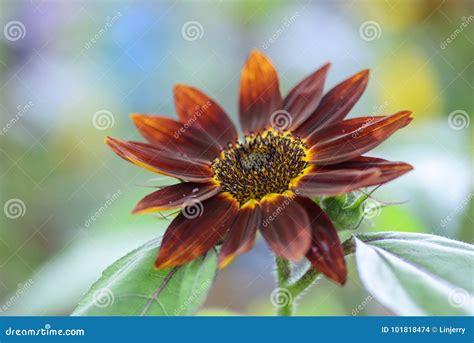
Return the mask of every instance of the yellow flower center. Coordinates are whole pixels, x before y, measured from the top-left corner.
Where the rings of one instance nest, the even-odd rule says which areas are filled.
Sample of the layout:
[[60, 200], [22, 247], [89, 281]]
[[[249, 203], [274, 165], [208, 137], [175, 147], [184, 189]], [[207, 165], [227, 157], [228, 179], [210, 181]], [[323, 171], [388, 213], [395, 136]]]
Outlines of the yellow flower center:
[[303, 170], [309, 165], [306, 160], [307, 150], [302, 140], [288, 132], [278, 132], [271, 129], [260, 134], [245, 136], [245, 141], [234, 145], [223, 151], [217, 159], [212, 164], [214, 178], [221, 186], [223, 190], [228, 192], [242, 205], [252, 199], [259, 200], [270, 193], [283, 193], [289, 189], [289, 185], [292, 179], [302, 174]]

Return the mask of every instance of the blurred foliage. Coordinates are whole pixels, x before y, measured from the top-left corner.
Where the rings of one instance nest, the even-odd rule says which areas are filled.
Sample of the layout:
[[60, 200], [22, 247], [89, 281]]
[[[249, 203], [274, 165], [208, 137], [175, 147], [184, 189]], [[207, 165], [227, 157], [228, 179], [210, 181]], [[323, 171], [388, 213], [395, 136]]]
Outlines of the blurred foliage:
[[379, 70], [377, 76], [377, 81], [384, 87], [377, 87], [381, 103], [386, 103], [386, 111], [392, 113], [406, 109], [413, 111], [415, 119], [425, 116], [434, 116], [440, 113], [441, 105], [441, 99], [437, 96], [441, 91], [441, 84], [438, 82], [435, 70], [425, 67], [428, 56], [424, 54], [415, 47], [410, 47], [407, 49], [403, 49], [392, 56], [380, 62], [377, 66]]
[[409, 232], [430, 233], [426, 226], [422, 223], [417, 215], [412, 213], [408, 210], [406, 205], [400, 204], [402, 205], [390, 205], [382, 209], [377, 217], [371, 219], [372, 222], [371, 229], [366, 231], [392, 231]]

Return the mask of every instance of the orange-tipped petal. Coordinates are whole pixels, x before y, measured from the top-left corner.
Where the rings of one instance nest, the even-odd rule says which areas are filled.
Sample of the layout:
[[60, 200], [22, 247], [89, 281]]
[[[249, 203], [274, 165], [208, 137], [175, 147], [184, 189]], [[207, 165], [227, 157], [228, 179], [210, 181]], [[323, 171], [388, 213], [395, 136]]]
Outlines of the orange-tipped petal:
[[306, 255], [314, 268], [325, 275], [330, 279], [341, 285], [345, 284], [347, 276], [347, 269], [344, 256], [344, 252], [337, 233], [330, 219], [318, 205], [308, 198], [298, 197], [296, 200], [300, 206], [306, 210], [311, 222], [312, 238], [311, 245]]
[[236, 141], [238, 137], [237, 132], [232, 122], [225, 112], [217, 102], [199, 90], [190, 86], [184, 85], [175, 85], [174, 90], [175, 105], [180, 121], [187, 127], [191, 127], [195, 126], [203, 131], [215, 142], [223, 148]]
[[262, 223], [259, 230], [271, 249], [276, 255], [289, 260], [297, 261], [303, 257], [307, 252], [310, 245], [311, 236], [310, 223], [307, 213], [298, 203], [294, 201], [295, 195], [270, 194], [266, 196], [261, 200], [262, 212]]
[[379, 158], [363, 156], [351, 160], [337, 164], [320, 168], [318, 169], [326, 171], [343, 169], [348, 170], [364, 171], [375, 168], [380, 171], [379, 175], [374, 178], [366, 180], [364, 187], [365, 187], [383, 184], [401, 176], [414, 169], [411, 165], [403, 162], [389, 161]]
[[226, 233], [237, 215], [238, 207], [237, 202], [225, 193], [221, 193], [201, 203], [199, 202], [192, 204], [192, 208], [184, 208], [180, 214], [173, 220], [166, 231], [162, 241], [158, 256], [155, 262], [155, 268], [161, 269], [178, 266], [185, 264], [204, 254], [213, 247], [220, 241], [224, 239]]
[[131, 117], [139, 131], [152, 145], [156, 145], [164, 149], [179, 153], [183, 157], [199, 160], [212, 161], [219, 154], [221, 147], [212, 140], [206, 133], [194, 126], [186, 126], [181, 123], [171, 119], [164, 117], [133, 113]]
[[310, 149], [308, 159], [311, 163], [319, 165], [334, 164], [346, 161], [355, 158], [376, 147], [399, 129], [405, 126], [412, 120], [410, 111], [402, 111], [397, 113], [372, 122], [360, 128], [341, 136], [331, 137], [317, 143]]
[[253, 50], [250, 54], [246, 63], [243, 68], [241, 73], [240, 90], [240, 122], [244, 133], [258, 132], [270, 126], [271, 117], [274, 112], [281, 109], [282, 105], [282, 98], [280, 93], [278, 76], [275, 68], [269, 59], [258, 50]]
[[323, 195], [330, 196], [351, 192], [360, 188], [371, 185], [383, 174], [378, 168], [370, 168], [362, 170], [352, 169], [341, 169], [331, 170], [319, 169], [316, 167], [312, 167], [306, 174], [294, 180], [291, 186], [292, 188], [297, 194], [310, 197]]
[[150, 194], [145, 197], [138, 203], [133, 211], [133, 214], [141, 214], [184, 207], [195, 203], [204, 201], [220, 192], [220, 187], [214, 183], [201, 183], [187, 182], [177, 184], [163, 188]]
[[324, 95], [318, 107], [313, 113], [296, 131], [299, 136], [304, 137], [308, 136], [314, 131], [335, 122], [342, 120], [349, 112], [361, 96], [366, 88], [368, 82], [369, 72], [368, 70], [363, 70], [337, 85]]
[[199, 182], [205, 182], [212, 180], [212, 171], [210, 165], [188, 159], [183, 158], [164, 149], [160, 150], [159, 148], [143, 143], [128, 141], [124, 141], [107, 137], [106, 142], [112, 150], [124, 159], [141, 167], [150, 171], [170, 176], [188, 181]]
[[[368, 126], [381, 120], [390, 117], [388, 116], [364, 116], [340, 121], [323, 128], [315, 131], [308, 136], [303, 139], [308, 146], [312, 146], [322, 141], [340, 136], [351, 133], [355, 136], [357, 136]], [[408, 120], [405, 125], [405, 126], [409, 124]]]
[[372, 122], [377, 121], [385, 117], [383, 116], [364, 116], [340, 121], [323, 128], [318, 129], [314, 131], [309, 135], [304, 138], [306, 145], [310, 147], [322, 141], [332, 138], [340, 136], [360, 130]]
[[219, 268], [224, 268], [232, 262], [237, 256], [250, 250], [255, 243], [257, 229], [260, 225], [262, 215], [260, 205], [254, 200], [248, 202], [240, 208], [236, 219], [232, 225], [222, 247], [218, 260]]
[[290, 122], [289, 129], [292, 130], [300, 126], [317, 108], [321, 100], [326, 78], [330, 66], [329, 62], [307, 77], [289, 91], [288, 95], [283, 99], [283, 110], [287, 111], [290, 115]]

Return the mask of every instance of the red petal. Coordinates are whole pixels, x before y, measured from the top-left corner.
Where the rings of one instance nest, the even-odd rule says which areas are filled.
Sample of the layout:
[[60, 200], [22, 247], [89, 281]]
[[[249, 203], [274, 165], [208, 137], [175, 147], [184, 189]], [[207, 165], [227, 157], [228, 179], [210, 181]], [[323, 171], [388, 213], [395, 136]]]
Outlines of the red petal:
[[201, 182], [211, 181], [213, 174], [209, 164], [205, 164], [200, 162], [182, 158], [178, 155], [172, 153], [167, 150], [161, 150], [158, 148], [144, 143], [125, 141], [107, 137], [106, 142], [112, 149], [116, 153], [121, 157], [126, 160], [150, 171], [163, 174], [188, 181]]
[[219, 104], [200, 91], [192, 87], [184, 85], [176, 85], [174, 89], [175, 106], [180, 120], [185, 127], [190, 127], [195, 126], [207, 133], [211, 140], [217, 143], [224, 149], [228, 144], [236, 141], [238, 137], [237, 132], [232, 122]]
[[363, 70], [337, 85], [324, 96], [315, 112], [296, 130], [296, 134], [302, 137], [310, 135], [313, 131], [343, 119], [349, 112], [361, 96], [367, 86], [369, 71], [367, 70]]
[[291, 187], [299, 195], [308, 196], [310, 197], [322, 195], [331, 196], [350, 192], [363, 187], [374, 184], [374, 180], [378, 180], [382, 173], [379, 169], [375, 168], [363, 169], [364, 170], [350, 169], [344, 169], [328, 170], [324, 168], [319, 169], [314, 167], [308, 172], [295, 180]]
[[407, 125], [412, 120], [410, 111], [403, 111], [370, 123], [364, 127], [335, 138], [328, 138], [315, 144], [310, 150], [308, 158], [310, 162], [320, 165], [325, 164], [333, 164], [349, 160], [359, 156], [368, 151], [374, 148], [381, 143], [399, 129]]
[[327, 74], [330, 64], [328, 63], [303, 80], [293, 88], [289, 92], [283, 101], [283, 109], [289, 113], [290, 113], [291, 123], [290, 129], [293, 130], [300, 126], [317, 108], [321, 100]]
[[328, 166], [323, 168], [324, 170], [349, 169], [361, 171], [376, 168], [380, 171], [380, 174], [375, 178], [369, 181], [364, 187], [382, 184], [392, 180], [412, 170], [412, 166], [406, 163], [389, 161], [379, 158], [362, 156], [351, 160], [337, 164]]
[[220, 187], [214, 183], [198, 183], [188, 182], [186, 183], [181, 183], [166, 187], [152, 193], [143, 198], [137, 205], [133, 211], [133, 214], [140, 214], [177, 208], [191, 204], [197, 201], [204, 201], [220, 192]]
[[226, 233], [237, 214], [238, 208], [237, 202], [225, 193], [221, 193], [201, 203], [195, 203], [195, 211], [190, 215], [186, 215], [185, 209], [175, 218], [166, 231], [162, 241], [158, 256], [155, 263], [155, 268], [166, 268], [179, 266], [191, 261], [204, 254], [224, 238]]
[[324, 274], [332, 280], [341, 285], [345, 285], [347, 274], [347, 269], [344, 256], [344, 252], [337, 233], [330, 219], [319, 206], [308, 198], [298, 197], [296, 201], [305, 209], [309, 216], [311, 222], [312, 236], [311, 246], [306, 255], [316, 270]]
[[194, 126], [186, 127], [181, 123], [165, 117], [137, 114], [132, 114], [132, 119], [140, 132], [151, 144], [157, 145], [161, 148], [180, 153], [184, 157], [199, 160], [212, 161], [219, 154], [221, 147], [212, 140], [206, 133]]
[[350, 133], [357, 130], [360, 130], [367, 125], [373, 122], [384, 118], [383, 116], [379, 116], [369, 117], [359, 117], [340, 121], [323, 128], [317, 129], [309, 135], [304, 138], [304, 143], [305, 142], [307, 146], [312, 146], [321, 141]]
[[298, 260], [305, 255], [309, 247], [311, 235], [309, 218], [306, 212], [298, 203], [294, 201], [295, 196], [290, 196], [278, 194], [269, 194], [261, 200], [262, 212], [262, 223], [260, 231], [270, 247], [278, 256], [294, 261]]
[[273, 65], [267, 57], [257, 50], [253, 50], [250, 55], [241, 73], [240, 90], [240, 122], [245, 134], [261, 131], [270, 126], [270, 122], [272, 113], [282, 108], [282, 100], [279, 87], [278, 75]]
[[223, 245], [219, 257], [219, 268], [224, 268], [232, 262], [237, 256], [250, 250], [253, 246], [255, 242], [257, 227], [260, 226], [262, 214], [260, 205], [255, 201], [250, 201], [240, 208], [236, 219], [233, 224]]
[[[323, 128], [315, 131], [305, 138], [304, 140], [307, 146], [312, 146], [321, 141], [351, 133], [358, 136], [366, 127], [383, 119], [390, 116], [366, 116], [364, 117], [358, 117], [340, 121]], [[408, 125], [409, 121], [405, 124]]]

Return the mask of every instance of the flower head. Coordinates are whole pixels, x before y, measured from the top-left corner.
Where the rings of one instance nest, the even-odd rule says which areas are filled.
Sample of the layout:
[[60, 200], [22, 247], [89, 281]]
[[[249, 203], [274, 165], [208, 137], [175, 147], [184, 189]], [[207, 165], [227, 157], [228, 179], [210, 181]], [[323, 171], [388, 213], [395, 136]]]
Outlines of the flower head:
[[172, 221], [165, 234], [155, 265], [156, 269], [182, 265], [204, 254], [218, 244], [222, 244], [219, 257], [219, 267], [225, 267], [237, 256], [251, 249], [258, 230], [277, 256], [293, 261], [306, 257], [316, 269], [339, 284], [345, 283], [347, 273], [343, 250], [334, 226], [326, 214], [311, 198], [318, 196], [330, 196], [351, 192], [360, 188], [382, 184], [399, 177], [413, 168], [404, 162], [394, 162], [362, 155], [381, 143], [397, 130], [407, 125], [412, 120], [410, 111], [403, 111], [387, 116], [375, 116], [344, 119], [366, 88], [369, 72], [364, 70], [347, 79], [323, 95], [324, 82], [330, 65], [326, 64], [296, 85], [285, 97], [281, 96], [277, 72], [268, 58], [258, 51], [252, 51], [242, 71], [240, 86], [240, 121], [244, 134], [240, 139], [236, 129], [224, 110], [212, 99], [193, 87], [179, 85], [174, 88], [175, 104], [179, 121], [157, 116], [133, 114], [132, 119], [148, 143], [124, 141], [108, 137], [105, 142], [121, 157], [145, 169], [179, 179], [183, 182], [160, 189], [141, 199], [133, 213], [143, 213], [181, 208], [180, 214]]

